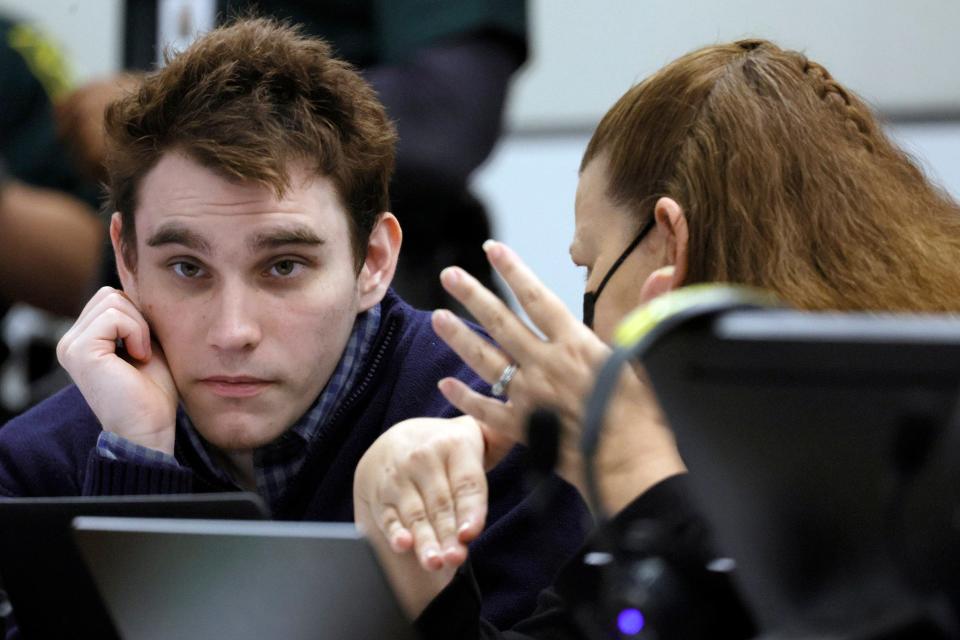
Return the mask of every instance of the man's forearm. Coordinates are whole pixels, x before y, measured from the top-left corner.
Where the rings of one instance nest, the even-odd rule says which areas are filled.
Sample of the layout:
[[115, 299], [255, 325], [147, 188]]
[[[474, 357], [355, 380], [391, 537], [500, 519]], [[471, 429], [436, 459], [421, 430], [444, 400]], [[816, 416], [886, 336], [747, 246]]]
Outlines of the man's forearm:
[[141, 464], [119, 460], [110, 460], [100, 455], [94, 450], [91, 454], [84, 475], [84, 482], [81, 495], [142, 495], [190, 493], [194, 491], [194, 473], [188, 468], [165, 464]]

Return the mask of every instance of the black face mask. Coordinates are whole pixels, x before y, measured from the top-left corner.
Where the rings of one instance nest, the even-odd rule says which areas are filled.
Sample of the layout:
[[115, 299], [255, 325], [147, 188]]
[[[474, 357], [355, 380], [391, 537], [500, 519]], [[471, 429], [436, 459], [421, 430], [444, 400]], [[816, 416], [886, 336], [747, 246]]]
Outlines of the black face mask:
[[655, 218], [651, 217], [650, 219], [643, 227], [635, 238], [612, 265], [601, 281], [595, 292], [585, 292], [583, 296], [583, 322], [588, 328], [593, 329], [594, 313], [595, 305], [599, 296], [612, 276], [624, 261], [640, 243], [647, 234], [652, 230], [655, 225]]

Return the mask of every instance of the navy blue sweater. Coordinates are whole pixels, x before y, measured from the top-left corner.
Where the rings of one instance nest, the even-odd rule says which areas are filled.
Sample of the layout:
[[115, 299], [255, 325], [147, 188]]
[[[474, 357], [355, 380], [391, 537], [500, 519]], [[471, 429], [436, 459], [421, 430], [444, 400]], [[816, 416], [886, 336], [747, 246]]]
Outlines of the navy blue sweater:
[[[455, 376], [485, 394], [490, 389], [432, 331], [427, 313], [415, 311], [391, 292], [383, 301], [381, 326], [355, 387], [337, 409], [325, 436], [310, 451], [303, 469], [294, 480], [273, 514], [280, 520], [353, 521], [352, 480], [358, 460], [378, 436], [395, 423], [417, 416], [449, 417], [457, 414], [437, 390], [436, 383], [442, 377]], [[107, 460], [94, 453], [100, 425], [76, 387], [71, 386], [0, 428], [0, 496], [47, 496], [237, 491], [210, 476], [191, 449], [178, 443], [174, 454], [184, 467], [146, 466]], [[583, 542], [588, 511], [576, 491], [561, 480], [545, 506], [526, 493], [523, 480], [525, 451], [518, 447], [489, 474], [490, 506], [487, 527], [471, 548], [474, 572], [483, 597], [483, 616], [499, 627], [508, 627], [533, 611], [537, 592], [548, 585], [562, 564]], [[177, 443], [187, 441], [178, 434]]]

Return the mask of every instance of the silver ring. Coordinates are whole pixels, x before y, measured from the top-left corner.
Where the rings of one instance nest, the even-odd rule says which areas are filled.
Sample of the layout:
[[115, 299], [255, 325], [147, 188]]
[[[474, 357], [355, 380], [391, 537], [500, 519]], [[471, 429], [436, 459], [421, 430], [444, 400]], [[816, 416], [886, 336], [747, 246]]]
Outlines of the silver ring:
[[514, 363], [510, 363], [504, 368], [498, 380], [491, 387], [492, 394], [496, 396], [502, 396], [506, 391], [507, 387], [515, 375], [518, 370], [518, 365]]

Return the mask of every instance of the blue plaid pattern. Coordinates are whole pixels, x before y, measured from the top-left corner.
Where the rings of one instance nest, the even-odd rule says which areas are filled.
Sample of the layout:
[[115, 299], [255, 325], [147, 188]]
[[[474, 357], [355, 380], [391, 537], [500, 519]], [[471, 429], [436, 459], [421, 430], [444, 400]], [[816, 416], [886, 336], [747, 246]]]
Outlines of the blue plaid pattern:
[[[358, 316], [343, 354], [327, 384], [309, 410], [278, 439], [254, 451], [253, 460], [258, 492], [270, 505], [276, 504], [291, 481], [301, 470], [312, 442], [322, 435], [324, 427], [336, 409], [354, 386], [379, 328], [381, 313], [380, 304]], [[137, 464], [180, 464], [173, 456], [135, 444], [113, 433], [102, 432], [97, 440], [97, 450], [100, 455], [113, 460], [122, 460]], [[190, 446], [196, 451], [206, 467], [214, 476], [229, 484], [236, 484], [234, 479], [211, 458], [207, 443], [201, 437], [186, 414], [181, 409], [178, 413], [178, 424], [187, 435]]]
[[178, 465], [175, 457], [169, 454], [136, 444], [112, 432], [102, 431], [99, 436], [96, 445], [98, 454], [110, 460], [121, 460], [138, 464], [169, 464]]

